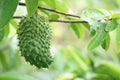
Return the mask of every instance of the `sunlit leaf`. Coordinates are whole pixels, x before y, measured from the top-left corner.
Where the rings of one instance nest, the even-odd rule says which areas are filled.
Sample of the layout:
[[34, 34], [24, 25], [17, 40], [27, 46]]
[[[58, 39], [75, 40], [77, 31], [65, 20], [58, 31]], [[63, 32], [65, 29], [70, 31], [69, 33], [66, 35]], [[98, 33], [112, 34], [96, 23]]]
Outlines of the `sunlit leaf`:
[[82, 25], [89, 30], [90, 30], [90, 25], [87, 23], [83, 23], [80, 25]]
[[92, 29], [90, 31], [90, 36], [94, 36], [96, 33], [96, 31]]
[[116, 45], [119, 51], [120, 51], [120, 26], [118, 26], [116, 33]]
[[83, 28], [81, 24], [74, 23], [73, 25], [71, 22], [70, 26], [73, 30], [77, 36], [78, 38], [82, 38], [84, 36], [84, 32]]
[[43, 0], [47, 5], [54, 9], [56, 9], [56, 0]]
[[113, 80], [113, 78], [108, 75], [104, 74], [96, 74], [95, 76], [90, 79], [91, 80]]
[[107, 50], [109, 48], [110, 40], [110, 35], [108, 34], [105, 39], [101, 45], [103, 49]]
[[117, 24], [116, 20], [111, 20], [113, 21], [108, 22], [105, 29], [106, 31], [110, 31], [114, 30], [117, 26]]
[[33, 15], [37, 9], [38, 5], [38, 0], [25, 0], [26, 2], [27, 9], [28, 15], [29, 17]]
[[55, 20], [59, 18], [59, 15], [57, 14], [53, 14], [49, 15], [50, 20], [51, 19], [54, 19]]
[[84, 72], [86, 72], [88, 69], [87, 64], [83, 61], [85, 60], [80, 59], [82, 58], [78, 56], [78, 54], [74, 51], [75, 50], [70, 47], [60, 50], [62, 51], [62, 53], [68, 54], [69, 52], [69, 55], [73, 57], [73, 61], [74, 59], [75, 61], [78, 65], [80, 69]]
[[105, 18], [110, 19], [112, 18], [112, 15], [110, 14], [111, 13], [104, 9], [99, 9], [104, 15]]
[[12, 25], [16, 30], [18, 27], [18, 26], [17, 22], [13, 19], [11, 19], [10, 21], [10, 25], [11, 23]]
[[1, 28], [0, 31], [0, 41], [3, 39], [4, 35], [4, 28]]
[[4, 28], [4, 35], [6, 38], [9, 34], [9, 24], [7, 24]]
[[84, 10], [81, 14], [81, 19], [88, 22], [91, 26], [91, 28], [95, 30], [100, 27], [99, 22], [101, 20], [105, 20], [103, 19], [109, 16], [110, 16], [109, 12], [105, 11], [107, 10], [99, 9], [92, 8], [88, 8]]
[[3, 69], [7, 67], [7, 62], [5, 54], [1, 53], [0, 54], [0, 64], [2, 65]]
[[1, 73], [0, 76], [0, 80], [39, 80], [35, 78], [26, 74], [22, 74], [21, 72], [21, 74], [16, 72], [9, 72], [5, 73]]
[[60, 4], [56, 6], [56, 9], [64, 12], [67, 12], [68, 10], [67, 4], [65, 2], [67, 1], [60, 0], [62, 1], [58, 0], [56, 2], [56, 4]]
[[13, 1], [9, 0], [0, 0], [0, 28], [3, 28], [9, 21], [12, 17], [15, 11], [19, 0], [11, 0]]
[[112, 77], [118, 80], [120, 80], [120, 76], [119, 78], [120, 72], [120, 67], [119, 69], [120, 65], [114, 63], [103, 61], [105, 62], [101, 62], [101, 65], [100, 63], [96, 69], [97, 74], [98, 73], [110, 75]]
[[85, 9], [81, 14], [81, 19], [85, 21], [89, 22], [90, 26], [91, 25], [98, 20], [100, 20], [104, 18], [104, 15], [100, 10], [92, 8], [87, 8], [89, 9]]
[[13, 69], [19, 65], [19, 58], [16, 50], [15, 50], [10, 47], [9, 49], [8, 56], [9, 56], [8, 59], [8, 66], [6, 66], [10, 69]]
[[120, 13], [116, 13], [118, 14], [113, 14], [112, 17], [112, 19], [119, 19], [120, 17]]
[[96, 33], [96, 34], [93, 38], [89, 43], [88, 46], [88, 50], [91, 50], [97, 47], [105, 40], [106, 36], [106, 35], [109, 33], [105, 31], [105, 28], [106, 24], [100, 24], [101, 26]]

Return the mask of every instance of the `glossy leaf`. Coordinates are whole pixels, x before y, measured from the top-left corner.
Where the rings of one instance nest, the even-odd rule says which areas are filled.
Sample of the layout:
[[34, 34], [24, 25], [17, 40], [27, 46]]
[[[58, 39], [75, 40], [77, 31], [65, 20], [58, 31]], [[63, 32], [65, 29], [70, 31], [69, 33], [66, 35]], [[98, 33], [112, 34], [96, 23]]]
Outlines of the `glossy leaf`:
[[116, 33], [116, 45], [119, 51], [120, 51], [120, 26], [118, 26]]
[[13, 19], [11, 19], [10, 21], [10, 25], [11, 23], [12, 25], [16, 30], [18, 27], [18, 26], [17, 22]]
[[120, 72], [120, 68], [119, 67], [120, 65], [113, 63], [115, 64], [108, 62], [105, 61], [103, 62], [96, 68], [96, 72], [99, 73], [104, 74], [111, 75], [111, 77], [116, 78], [114, 79], [120, 80], [120, 76], [119, 78]]
[[98, 30], [96, 34], [93, 38], [89, 43], [88, 46], [88, 50], [91, 50], [99, 46], [104, 40], [105, 39], [108, 32], [106, 32], [104, 28], [105, 28], [106, 25], [104, 24], [100, 24], [101, 26]]
[[5, 54], [1, 52], [0, 55], [0, 63], [4, 69], [5, 68], [7, 67], [7, 62]]
[[73, 60], [77, 63], [79, 68], [84, 72], [86, 72], [88, 69], [88, 67], [86, 63], [85, 64], [86, 61], [84, 61], [85, 60], [86, 60], [85, 57], [84, 60], [82, 60], [84, 59], [82, 58], [77, 54], [79, 53], [75, 53], [77, 52], [71, 47], [69, 47], [61, 50], [62, 52], [63, 53], [68, 54], [69, 52], [69, 56], [72, 56]]
[[3, 28], [9, 21], [12, 17], [15, 11], [19, 0], [11, 0], [13, 1], [9, 0], [1, 0], [0, 3], [0, 28]]
[[76, 24], [70, 24], [70, 26], [73, 30], [77, 36], [78, 38], [82, 38], [84, 35], [84, 31], [82, 25], [80, 24], [74, 23]]
[[106, 31], [110, 31], [114, 30], [117, 26], [117, 24], [116, 20], [111, 20], [113, 21], [108, 22], [105, 29]]
[[83, 26], [89, 30], [90, 30], [90, 25], [87, 23], [82, 23]]
[[105, 39], [101, 45], [103, 49], [108, 50], [110, 42], [110, 35], [108, 34]]
[[6, 73], [1, 73], [0, 76], [0, 80], [39, 80], [31, 76], [24, 74], [22, 74], [14, 72], [8, 72]]
[[43, 2], [41, 3], [40, 4], [44, 3], [42, 4], [45, 5], [50, 8], [55, 9], [60, 11], [67, 12], [68, 10], [67, 4], [68, 5], [67, 3], [66, 5], [67, 1], [63, 0], [65, 1], [61, 0], [42, 0], [39, 2]]
[[9, 34], [9, 24], [7, 24], [4, 28], [4, 35], [6, 38]]
[[88, 22], [91, 26], [91, 28], [95, 30], [100, 27], [99, 24], [99, 20], [102, 20], [107, 17], [110, 16], [109, 12], [105, 11], [107, 10], [99, 9], [92, 8], [88, 8], [84, 10], [81, 14], [81, 19]]
[[101, 26], [101, 22], [94, 22], [91, 26], [90, 28], [96, 32]]
[[109, 76], [110, 75], [103, 74], [95, 74], [97, 75], [93, 77], [89, 80], [112, 80], [114, 79]]
[[112, 16], [107, 10], [103, 9], [98, 9], [105, 15], [103, 16], [107, 19], [111, 19], [112, 17]]
[[50, 20], [51, 19], [54, 19], [55, 20], [59, 18], [59, 15], [57, 14], [53, 14], [49, 15]]
[[4, 28], [1, 28], [0, 31], [0, 41], [3, 39], [4, 35]]
[[112, 15], [112, 19], [119, 19], [120, 17], [120, 13], [116, 14], [114, 14]]
[[98, 20], [100, 20], [104, 18], [104, 15], [100, 10], [92, 8], [87, 8], [89, 9], [85, 9], [81, 14], [81, 19], [86, 21], [89, 22], [90, 26], [91, 25]]
[[56, 9], [56, 0], [43, 0], [47, 5], [54, 9]]
[[19, 58], [17, 53], [18, 52], [13, 49], [12, 48], [11, 46], [9, 49], [8, 56], [10, 56], [6, 59], [8, 59], [8, 66], [7, 64], [8, 69], [12, 69], [16, 68], [19, 64]]
[[34, 14], [37, 9], [38, 5], [38, 0], [25, 0], [27, 9], [28, 15], [30, 17]]
[[60, 4], [58, 5], [56, 5], [56, 10], [61, 10], [59, 11], [67, 12], [68, 10], [67, 3], [66, 5], [67, 2], [63, 0], [56, 0], [56, 4]]
[[92, 29], [90, 31], [90, 36], [94, 36], [96, 33], [96, 31]]

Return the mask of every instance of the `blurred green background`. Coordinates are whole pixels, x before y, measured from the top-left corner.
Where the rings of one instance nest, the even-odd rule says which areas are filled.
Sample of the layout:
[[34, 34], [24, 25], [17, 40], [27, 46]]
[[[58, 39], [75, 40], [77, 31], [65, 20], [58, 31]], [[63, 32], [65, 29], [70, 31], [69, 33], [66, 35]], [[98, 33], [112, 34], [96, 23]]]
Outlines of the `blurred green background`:
[[[78, 23], [74, 24], [54, 23], [50, 23], [50, 26], [52, 29], [51, 52], [51, 54], [54, 58], [54, 62], [50, 65], [49, 69], [38, 69], [34, 66], [32, 66], [28, 63], [26, 62], [24, 58], [20, 56], [19, 48], [18, 48], [17, 44], [18, 42], [16, 32], [17, 27], [18, 29], [19, 19], [12, 19], [8, 25], [6, 25], [5, 30], [5, 34], [4, 38], [0, 43], [0, 80], [120, 80], [120, 50], [116, 45], [116, 39], [115, 34], [116, 36], [116, 30], [110, 32], [111, 39], [110, 43], [110, 48], [106, 51], [99, 47], [92, 51], [88, 51], [87, 48], [88, 42], [90, 41], [91, 37], [89, 36], [89, 32], [85, 25], [80, 24]], [[39, 0], [39, 5], [50, 8], [58, 10], [64, 12], [72, 14], [80, 15], [81, 11], [89, 7], [102, 8], [107, 10], [111, 12], [111, 14], [120, 12], [120, 0], [52, 0]], [[41, 10], [39, 10], [39, 13], [48, 17], [51, 19], [70, 19], [70, 17], [68, 17], [50, 12]], [[18, 6], [15, 14], [13, 15], [17, 15], [22, 16], [27, 14], [26, 8], [21, 6]], [[79, 28], [78, 31], [79, 35], [75, 33], [73, 27]], [[22, 3], [25, 0], [21, 0]]]

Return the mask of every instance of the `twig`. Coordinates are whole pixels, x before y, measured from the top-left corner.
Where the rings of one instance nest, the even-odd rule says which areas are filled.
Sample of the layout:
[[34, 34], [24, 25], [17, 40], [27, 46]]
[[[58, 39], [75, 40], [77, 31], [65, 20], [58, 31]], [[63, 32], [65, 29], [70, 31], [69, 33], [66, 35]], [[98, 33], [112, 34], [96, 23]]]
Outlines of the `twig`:
[[55, 22], [68, 23], [88, 23], [86, 21], [74, 20], [48, 20], [51, 22]]
[[13, 16], [13, 18], [18, 19], [22, 18], [22, 16]]
[[[58, 11], [53, 9], [49, 9], [41, 6], [38, 6], [39, 9], [41, 9], [53, 12], [64, 15], [68, 16], [77, 17], [75, 18], [80, 18], [80, 16], [71, 14], [66, 13]], [[19, 5], [23, 6], [27, 6], [26, 5], [25, 3], [21, 3], [20, 1]]]
[[[86, 21], [74, 20], [55, 20], [51, 19], [48, 21], [53, 22], [67, 23], [88, 23]], [[22, 18], [22, 16], [14, 16], [13, 18], [17, 19]]]

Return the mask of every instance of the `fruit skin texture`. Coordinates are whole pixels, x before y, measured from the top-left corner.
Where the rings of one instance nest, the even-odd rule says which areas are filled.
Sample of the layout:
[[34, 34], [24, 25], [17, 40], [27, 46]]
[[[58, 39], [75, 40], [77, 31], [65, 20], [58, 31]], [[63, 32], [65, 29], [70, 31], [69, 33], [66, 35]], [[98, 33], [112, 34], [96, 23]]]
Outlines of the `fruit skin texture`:
[[49, 51], [50, 47], [51, 32], [51, 28], [49, 27], [49, 23], [47, 19], [44, 17], [37, 14], [35, 14], [31, 17], [24, 17], [22, 18], [17, 31], [18, 37], [19, 42], [18, 45], [20, 49], [21, 55], [24, 56], [25, 60], [29, 62], [32, 65], [34, 65], [39, 68], [48, 68], [49, 64], [50, 65], [52, 61], [53, 60], [51, 55], [50, 54], [50, 49]]

